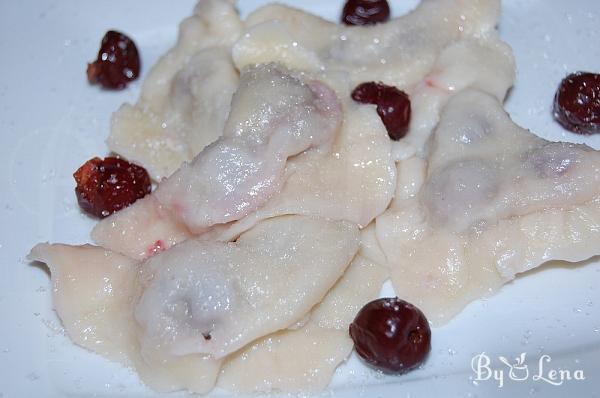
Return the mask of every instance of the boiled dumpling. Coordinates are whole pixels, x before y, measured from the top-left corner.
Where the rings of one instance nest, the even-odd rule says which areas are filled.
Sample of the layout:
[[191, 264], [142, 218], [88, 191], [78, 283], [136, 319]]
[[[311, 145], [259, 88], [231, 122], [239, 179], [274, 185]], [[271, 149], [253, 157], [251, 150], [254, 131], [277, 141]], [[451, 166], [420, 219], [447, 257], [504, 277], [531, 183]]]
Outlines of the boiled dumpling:
[[224, 357], [254, 340], [288, 327], [301, 320], [325, 295], [345, 271], [358, 249], [358, 228], [352, 224], [299, 216], [284, 216], [265, 221], [241, 236], [235, 243], [187, 241], [140, 263], [126, 257], [96, 246], [37, 245], [28, 258], [48, 263], [54, 287], [54, 306], [73, 342], [109, 358], [135, 367], [143, 380], [157, 391], [187, 389], [194, 392], [207, 392], [213, 387]]
[[54, 308], [60, 317], [68, 335], [75, 343], [111, 359], [127, 363], [128, 349], [133, 340], [133, 335], [130, 327], [133, 303], [136, 299], [135, 294], [135, 286], [138, 268], [137, 263], [130, 258], [90, 245], [79, 246], [39, 244], [31, 250], [28, 260], [44, 262], [48, 265], [52, 279]]
[[159, 241], [163, 250], [183, 240], [191, 233], [196, 235], [207, 231], [213, 227], [240, 219], [257, 209], [278, 192], [286, 177], [285, 168], [288, 158], [306, 151], [306, 156], [326, 154], [337, 134], [342, 116], [338, 100], [334, 92], [321, 82], [294, 75], [273, 63], [246, 69], [242, 74], [239, 88], [234, 97], [231, 113], [226, 124], [224, 136], [197, 155], [193, 162], [184, 164], [176, 173], [161, 182], [150, 198], [134, 204], [123, 212], [117, 213], [99, 223], [92, 233], [94, 240], [106, 248], [137, 258], [153, 254]]
[[195, 353], [210, 354], [216, 358], [220, 358], [242, 347], [254, 339], [287, 327], [301, 319], [320, 300], [343, 273], [358, 249], [358, 230], [355, 225], [345, 222], [330, 222], [303, 216], [283, 216], [264, 221], [243, 235], [234, 243], [189, 240], [151, 258], [143, 265], [140, 280], [144, 290], [135, 310], [135, 317], [142, 329], [141, 339], [142, 353], [160, 348], [168, 356], [177, 356]]
[[419, 84], [411, 90], [411, 103], [413, 111], [409, 131], [406, 137], [394, 145], [410, 148], [404, 150], [405, 154], [398, 156], [399, 160], [405, 159], [416, 153], [423, 157], [426, 150], [426, 144], [439, 119], [440, 113], [450, 98], [467, 88], [475, 88], [486, 92], [496, 97], [499, 101], [503, 101], [515, 78], [515, 64], [511, 48], [492, 33], [483, 37], [462, 39], [449, 44], [440, 54], [432, 68]]
[[231, 240], [262, 219], [284, 214], [295, 214], [314, 215], [334, 219], [347, 220], [365, 226], [387, 207], [394, 193], [396, 176], [395, 164], [391, 156], [391, 144], [384, 127], [376, 113], [370, 109], [346, 100], [344, 104], [345, 116], [341, 131], [330, 152], [324, 156], [316, 153], [305, 153], [289, 161], [286, 170], [288, 176], [280, 192], [259, 209], [238, 222], [217, 229], [202, 239]]
[[222, 137], [203, 151], [190, 163], [186, 163], [169, 178], [161, 182], [154, 194], [158, 201], [169, 209], [177, 219], [195, 233], [202, 233], [212, 226], [238, 220], [261, 206], [277, 192], [282, 184], [287, 159], [312, 148], [327, 150], [335, 138], [342, 118], [342, 114], [337, 96], [327, 85], [314, 80], [305, 80], [274, 64], [249, 68], [242, 73], [239, 87], [234, 97], [230, 114]]
[[181, 23], [177, 45], [160, 59], [150, 71], [144, 81], [139, 100], [135, 105], [125, 104], [113, 115], [111, 133], [107, 141], [111, 150], [145, 167], [156, 181], [170, 175], [185, 161], [189, 161], [205, 147], [218, 139], [222, 133], [232, 97], [238, 83], [238, 73], [231, 60], [231, 45], [239, 36], [242, 24], [232, 0], [202, 0], [194, 10], [194, 14]]
[[382, 267], [357, 256], [344, 275], [322, 301], [314, 308], [306, 322], [297, 329], [280, 331], [258, 340], [232, 355], [225, 361], [219, 378], [218, 385], [228, 390], [245, 393], [268, 392], [278, 392], [293, 393], [322, 390], [328, 385], [335, 370], [350, 354], [353, 344], [348, 332], [349, 326], [356, 314], [365, 303], [377, 297], [383, 282], [387, 277], [387, 271]]
[[367, 27], [351, 27], [335, 24], [293, 8], [280, 5], [271, 5], [260, 8], [249, 16], [245, 22], [246, 29], [233, 47], [234, 60], [237, 67], [259, 63], [277, 61], [292, 68], [314, 72], [325, 70], [346, 72], [350, 85], [355, 86], [366, 81], [379, 81], [400, 87], [416, 85], [430, 70], [439, 54], [448, 44], [465, 37], [477, 38], [495, 34], [495, 27], [500, 13], [500, 2], [496, 0], [467, 1], [463, 0], [424, 0], [413, 12], [385, 23]]
[[[430, 145], [427, 163], [418, 158], [402, 163], [396, 197], [389, 210], [378, 218], [375, 226], [377, 241], [391, 269], [392, 280], [398, 293], [422, 308], [431, 321], [439, 324], [447, 321], [470, 301], [494, 290], [517, 274], [552, 260], [581, 261], [599, 253], [600, 241], [600, 153], [584, 145], [548, 142], [515, 125], [494, 97], [479, 91], [466, 91], [453, 98], [445, 109]], [[372, 241], [363, 251], [377, 257], [377, 249]]]
[[221, 366], [221, 361], [208, 356], [194, 355], [158, 359], [148, 355], [142, 357], [136, 336], [137, 328], [133, 316], [134, 307], [139, 295], [137, 283], [139, 264], [124, 256], [90, 245], [78, 246], [41, 244], [33, 248], [28, 259], [46, 263], [50, 270], [53, 286], [53, 304], [68, 335], [76, 344], [128, 366], [133, 366], [143, 381], [157, 391], [176, 391], [184, 388], [196, 393], [204, 393], [212, 389]]

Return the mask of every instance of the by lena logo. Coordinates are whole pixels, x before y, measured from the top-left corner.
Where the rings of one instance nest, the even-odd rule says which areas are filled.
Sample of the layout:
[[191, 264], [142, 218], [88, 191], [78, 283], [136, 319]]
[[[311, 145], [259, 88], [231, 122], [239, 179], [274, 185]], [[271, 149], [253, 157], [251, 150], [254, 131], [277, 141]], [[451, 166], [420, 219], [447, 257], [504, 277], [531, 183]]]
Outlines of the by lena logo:
[[554, 369], [551, 365], [552, 358], [546, 354], [540, 356], [537, 361], [536, 366], [531, 366], [526, 363], [527, 357], [527, 353], [522, 353], [512, 361], [503, 356], [498, 357], [499, 364], [492, 364], [491, 358], [484, 352], [472, 357], [471, 366], [475, 376], [474, 381], [483, 381], [494, 380], [498, 383], [498, 387], [502, 388], [507, 380], [518, 382], [522, 382], [528, 380], [547, 383], [555, 386], [559, 386], [571, 381], [582, 381], [586, 379], [583, 370]]

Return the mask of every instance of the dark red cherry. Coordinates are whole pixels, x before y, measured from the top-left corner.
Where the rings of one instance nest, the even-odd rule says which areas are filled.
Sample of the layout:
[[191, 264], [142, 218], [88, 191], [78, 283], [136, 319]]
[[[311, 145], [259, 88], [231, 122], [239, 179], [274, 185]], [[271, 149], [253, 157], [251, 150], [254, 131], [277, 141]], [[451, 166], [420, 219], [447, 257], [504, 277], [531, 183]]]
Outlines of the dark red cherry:
[[390, 8], [388, 2], [385, 0], [348, 0], [344, 6], [341, 19], [343, 24], [350, 25], [370, 25], [385, 22], [390, 18]]
[[578, 72], [569, 75], [561, 82], [555, 96], [554, 103], [554, 117], [565, 128], [573, 132], [581, 134], [595, 134], [600, 133], [600, 74], [585, 72]]
[[128, 83], [134, 80], [139, 76], [140, 70], [140, 60], [138, 51], [134, 42], [127, 36], [119, 32], [113, 31], [108, 31], [102, 39], [100, 49], [98, 55], [97, 60], [88, 65], [87, 72], [88, 81], [92, 84], [98, 83], [107, 89], [124, 89]]
[[77, 184], [75, 190], [79, 205], [85, 212], [98, 217], [103, 218], [128, 206], [151, 192], [151, 181], [148, 173], [143, 167], [135, 165], [116, 157], [108, 157], [103, 160], [97, 157], [89, 160], [80, 167], [73, 175]]
[[365, 305], [359, 312], [349, 328], [350, 335], [354, 342], [357, 354], [368, 364], [387, 373], [403, 373], [415, 368], [422, 364], [426, 358], [431, 348], [431, 331], [426, 318], [420, 310], [411, 304], [398, 298], [381, 298], [373, 301]]
[[352, 91], [352, 98], [357, 102], [377, 105], [377, 112], [385, 126], [390, 138], [394, 140], [399, 140], [407, 134], [409, 129], [411, 114], [411, 103], [408, 95], [395, 87], [373, 82], [361, 83]]

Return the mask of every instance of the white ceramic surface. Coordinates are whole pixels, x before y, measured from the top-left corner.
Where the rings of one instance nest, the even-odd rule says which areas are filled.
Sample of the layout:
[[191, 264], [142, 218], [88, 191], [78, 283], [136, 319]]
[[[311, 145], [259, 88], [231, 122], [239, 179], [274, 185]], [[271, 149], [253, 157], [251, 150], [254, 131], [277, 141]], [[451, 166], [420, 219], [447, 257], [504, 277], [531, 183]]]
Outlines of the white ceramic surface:
[[[103, 142], [108, 132], [110, 115], [123, 101], [134, 101], [139, 91], [139, 81], [123, 92], [109, 93], [88, 85], [85, 78], [85, 64], [95, 56], [100, 38], [108, 28], [116, 28], [132, 35], [142, 52], [144, 72], [175, 40], [177, 23], [192, 10], [193, 0], [168, 1], [164, 0], [29, 0], [17, 1], [1, 0], [0, 9], [0, 397], [146, 397], [157, 396], [139, 383], [134, 373], [69, 343], [51, 306], [48, 273], [24, 260], [29, 249], [39, 241], [85, 243], [94, 221], [78, 212], [71, 173], [88, 158], [108, 152]], [[435, 397], [597, 396], [600, 386], [600, 264], [597, 259], [578, 265], [553, 264], [520, 277], [491, 298], [473, 303], [447, 326], [433, 330], [433, 349], [425, 367], [401, 377], [380, 376], [362, 366], [354, 356], [338, 371], [327, 396], [339, 397]], [[564, 131], [551, 119], [550, 110], [554, 92], [560, 79], [573, 70], [600, 71], [600, 4], [597, 0], [505, 0], [500, 30], [503, 38], [513, 46], [518, 64], [518, 79], [506, 107], [518, 123], [549, 139], [585, 142], [600, 150], [600, 135], [585, 138]], [[538, 361], [545, 353], [553, 359], [543, 369], [545, 376], [550, 368], [582, 372], [586, 380], [570, 380], [558, 387], [533, 377], [538, 374]], [[490, 368], [505, 370], [503, 387], [496, 380], [478, 381], [470, 366], [473, 355], [486, 351], [492, 361]], [[287, 2], [336, 20], [342, 0], [309, 0]], [[497, 358], [500, 354], [512, 360], [525, 351], [530, 373], [527, 381], [510, 380], [507, 368]], [[396, 0], [391, 2], [397, 15], [415, 6], [417, 0]], [[240, 8], [244, 14], [266, 1], [240, 0]]]

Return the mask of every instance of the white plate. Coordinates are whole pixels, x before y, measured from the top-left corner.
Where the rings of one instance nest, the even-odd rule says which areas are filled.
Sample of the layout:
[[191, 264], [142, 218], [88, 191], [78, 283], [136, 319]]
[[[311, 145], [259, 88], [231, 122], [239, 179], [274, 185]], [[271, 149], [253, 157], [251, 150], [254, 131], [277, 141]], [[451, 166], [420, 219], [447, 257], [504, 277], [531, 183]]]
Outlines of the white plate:
[[[79, 212], [73, 192], [72, 172], [83, 162], [94, 155], [104, 155], [110, 115], [122, 102], [136, 100], [140, 82], [123, 92], [109, 93], [88, 85], [85, 78], [85, 64], [95, 56], [100, 38], [109, 27], [129, 33], [142, 51], [144, 72], [174, 41], [178, 22], [190, 13], [194, 1], [124, 0], [86, 1], [29, 0], [0, 2], [0, 187], [0, 315], [0, 397], [60, 397], [67, 396], [146, 397], [155, 395], [139, 383], [134, 373], [69, 343], [51, 306], [48, 274], [23, 260], [29, 249], [39, 241], [84, 243], [94, 222]], [[361, 366], [355, 357], [338, 371], [331, 388], [335, 396], [447, 396], [593, 396], [600, 388], [600, 267], [597, 259], [584, 264], [547, 266], [521, 277], [488, 300], [475, 302], [446, 327], [433, 330], [433, 349], [425, 367], [402, 377], [381, 377]], [[583, 142], [600, 149], [600, 136], [582, 137], [565, 132], [551, 119], [550, 110], [556, 85], [567, 72], [582, 70], [600, 71], [600, 3], [596, 0], [505, 0], [500, 30], [503, 38], [513, 46], [520, 72], [506, 107], [518, 123], [549, 139]], [[544, 353], [553, 359], [543, 367], [545, 376], [550, 368], [582, 372], [586, 380], [571, 380], [558, 387], [533, 377], [538, 374], [538, 360]], [[485, 351], [491, 358], [490, 368], [504, 371], [504, 386], [493, 380], [477, 380], [471, 368], [472, 356]], [[511, 380], [497, 357], [501, 355], [511, 359], [526, 351], [530, 374], [526, 381]], [[343, 1], [304, 0], [299, 6], [336, 20]], [[417, 0], [399, 0], [392, 2], [396, 15], [414, 7]], [[245, 0], [239, 5], [244, 14], [264, 1]]]

